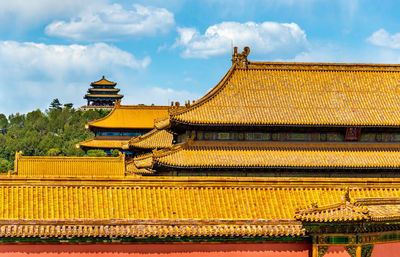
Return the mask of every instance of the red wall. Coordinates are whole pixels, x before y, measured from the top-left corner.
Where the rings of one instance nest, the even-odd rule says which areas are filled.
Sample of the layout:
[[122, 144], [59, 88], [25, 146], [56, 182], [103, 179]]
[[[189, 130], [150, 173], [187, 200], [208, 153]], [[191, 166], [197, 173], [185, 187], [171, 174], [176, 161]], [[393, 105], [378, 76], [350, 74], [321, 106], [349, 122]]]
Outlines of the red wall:
[[397, 243], [389, 243], [379, 244], [375, 244], [374, 247], [371, 257], [396, 257], [400, 256], [400, 242], [395, 242]]
[[168, 257], [172, 256], [187, 257], [207, 257], [211, 256], [228, 257], [242, 257], [246, 256], [255, 257], [309, 257], [309, 253], [311, 249], [311, 245], [307, 243], [233, 243], [226, 244], [218, 243], [186, 243], [184, 244], [181, 243], [177, 244], [128, 244], [120, 245], [116, 244], [102, 245], [45, 245], [41, 244], [33, 245], [0, 245], [0, 257], [21, 257], [19, 256], [38, 257], [54, 256], [61, 257], [73, 256], [98, 257], [108, 256], [125, 257]]

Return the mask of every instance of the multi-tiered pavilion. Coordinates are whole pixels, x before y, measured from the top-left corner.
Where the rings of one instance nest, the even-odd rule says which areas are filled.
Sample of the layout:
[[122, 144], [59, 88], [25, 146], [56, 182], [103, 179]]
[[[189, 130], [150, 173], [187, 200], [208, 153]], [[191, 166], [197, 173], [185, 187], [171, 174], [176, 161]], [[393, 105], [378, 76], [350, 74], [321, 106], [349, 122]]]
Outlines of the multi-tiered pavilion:
[[87, 106], [84, 107], [85, 109], [90, 108], [95, 108], [112, 109], [116, 101], [122, 99], [123, 95], [119, 94], [120, 89], [116, 88], [117, 83], [109, 81], [103, 76], [100, 80], [91, 83], [87, 93], [84, 97], [87, 101]]

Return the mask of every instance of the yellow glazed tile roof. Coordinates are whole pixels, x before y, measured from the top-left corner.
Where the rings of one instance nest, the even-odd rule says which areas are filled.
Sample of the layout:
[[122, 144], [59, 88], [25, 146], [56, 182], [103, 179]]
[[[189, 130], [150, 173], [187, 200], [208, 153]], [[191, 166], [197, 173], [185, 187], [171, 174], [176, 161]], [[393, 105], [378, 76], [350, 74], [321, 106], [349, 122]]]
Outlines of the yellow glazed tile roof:
[[[11, 178], [7, 180], [3, 179], [0, 184], [0, 236], [37, 236], [44, 235], [51, 236], [68, 235], [91, 236], [140, 236], [144, 237], [155, 236], [260, 236], [303, 235], [304, 231], [295, 217], [296, 210], [304, 208], [314, 203], [320, 206], [340, 202], [346, 189], [341, 186], [318, 186], [304, 182], [296, 186], [275, 186], [271, 184], [246, 186], [225, 181], [209, 186], [210, 182], [198, 185], [191, 185], [188, 181], [183, 185], [174, 185], [143, 180], [130, 183], [127, 181], [115, 184], [108, 181], [93, 182], [81, 181], [77, 184], [31, 181], [23, 184]], [[360, 186], [348, 188], [351, 198], [380, 197], [400, 197], [400, 186], [382, 187], [372, 183], [367, 187]]]
[[368, 210], [361, 207], [355, 206], [354, 204], [347, 202], [343, 202], [345, 203], [340, 203], [332, 205], [322, 207], [318, 208], [319, 207], [314, 207], [310, 209], [298, 211], [295, 216], [298, 219], [302, 221], [313, 222], [325, 222], [354, 221], [370, 220], [370, 217], [368, 214]]
[[[161, 150], [156, 152], [152, 155], [146, 156], [153, 161], [147, 163], [156, 163], [160, 165], [175, 167], [218, 167], [222, 168], [235, 167], [323, 167], [338, 168], [342, 167], [357, 168], [400, 168], [400, 151], [384, 150], [372, 150], [368, 151], [355, 149], [347, 150], [283, 150], [256, 148], [214, 147], [192, 147], [184, 145], [178, 146], [170, 150]], [[135, 159], [135, 163], [140, 160]]]
[[120, 89], [114, 88], [90, 88], [89, 91], [92, 92], [98, 92], [96, 91], [105, 92], [116, 92], [120, 91]]
[[93, 82], [90, 84], [101, 85], [116, 85], [117, 83], [109, 81], [110, 80], [105, 79], [104, 75], [101, 80]]
[[124, 95], [114, 94], [87, 94], [84, 96], [89, 97], [103, 97], [118, 98], [122, 98], [123, 96]]
[[150, 149], [156, 149], [172, 147], [173, 136], [174, 135], [166, 130], [162, 130], [154, 129], [153, 130], [143, 135], [136, 137], [132, 138], [129, 142], [129, 146], [133, 148]]
[[334, 222], [343, 221], [347, 222], [352, 221], [394, 221], [400, 219], [400, 198], [397, 197], [393, 198], [368, 197], [364, 198], [355, 199], [351, 202], [347, 201], [331, 205], [326, 205], [321, 207], [315, 206], [309, 209], [297, 211], [295, 216], [298, 220], [310, 222]]
[[168, 106], [136, 106], [122, 105], [116, 104], [113, 110], [106, 117], [90, 122], [85, 127], [90, 128], [96, 127], [101, 128], [118, 128], [141, 129], [152, 129], [154, 125], [154, 120], [157, 119], [168, 116]]
[[190, 144], [190, 148], [203, 149], [208, 149], [212, 148], [225, 149], [229, 148], [236, 149], [246, 149], [283, 150], [327, 150], [331, 151], [335, 150], [340, 151], [352, 151], [356, 150], [361, 151], [400, 151], [400, 143], [392, 143], [370, 142], [356, 142], [352, 141], [338, 142], [315, 142], [275, 141], [192, 141]]
[[118, 157], [58, 157], [36, 156], [22, 156], [21, 152], [16, 154], [14, 171], [20, 176], [33, 177], [120, 177], [125, 176], [125, 154]]
[[122, 140], [118, 139], [105, 139], [93, 138], [79, 143], [76, 145], [78, 149], [79, 148], [109, 148], [122, 149], [122, 145], [127, 144], [129, 141], [129, 139]]
[[352, 126], [400, 126], [400, 65], [349, 64], [297, 63], [249, 62], [248, 68], [242, 68], [234, 64], [219, 84], [206, 95], [188, 108], [171, 112], [171, 120], [177, 122], [188, 124], [277, 125], [329, 125]]

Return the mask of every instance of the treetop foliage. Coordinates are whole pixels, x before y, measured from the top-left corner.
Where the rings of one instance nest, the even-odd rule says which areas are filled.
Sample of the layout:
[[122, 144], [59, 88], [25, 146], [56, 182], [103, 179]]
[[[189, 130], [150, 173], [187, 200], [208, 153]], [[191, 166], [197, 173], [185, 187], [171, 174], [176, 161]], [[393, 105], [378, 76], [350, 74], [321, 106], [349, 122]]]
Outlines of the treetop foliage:
[[85, 154], [83, 150], [76, 148], [77, 143], [88, 139], [94, 136], [93, 133], [85, 129], [85, 124], [89, 122], [103, 117], [107, 115], [110, 111], [100, 109], [84, 111], [73, 109], [71, 104], [62, 105], [58, 99], [54, 99], [49, 108], [45, 113], [39, 110], [35, 110], [25, 114], [11, 114], [8, 118], [3, 114], [0, 113], [0, 172], [6, 172], [13, 169], [13, 163], [16, 151], [23, 151], [24, 156], [82, 156]]

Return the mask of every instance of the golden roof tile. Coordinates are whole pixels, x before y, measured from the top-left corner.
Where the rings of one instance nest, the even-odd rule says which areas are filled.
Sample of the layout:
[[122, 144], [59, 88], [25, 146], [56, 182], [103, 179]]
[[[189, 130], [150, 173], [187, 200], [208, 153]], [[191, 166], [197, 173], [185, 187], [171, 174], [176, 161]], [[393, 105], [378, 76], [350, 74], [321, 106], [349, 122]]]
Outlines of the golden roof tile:
[[[225, 179], [216, 184], [209, 184], [214, 178], [207, 178], [203, 183], [191, 184], [187, 178], [185, 184], [166, 183], [162, 181], [154, 184], [154, 178], [145, 180], [137, 179], [131, 183], [122, 179], [118, 183], [106, 180], [97, 182], [81, 180], [76, 183], [59, 181], [55, 183], [29, 180], [25, 185], [11, 178], [0, 180], [0, 237], [21, 236], [59, 236], [62, 230], [69, 235], [89, 236], [93, 237], [105, 235], [120, 235], [118, 231], [125, 231], [127, 236], [165, 236], [169, 237], [190, 236], [208, 237], [225, 235], [248, 236], [289, 236], [304, 235], [304, 231], [299, 222], [295, 220], [296, 211], [314, 203], [319, 206], [330, 205], [340, 202], [347, 189], [351, 198], [363, 198], [367, 197], [382, 198], [400, 197], [400, 186], [393, 184], [389, 187], [382, 186], [378, 183], [352, 187], [348, 189], [343, 188], [343, 181], [336, 186], [332, 185], [319, 186], [312, 182], [301, 182], [297, 185], [283, 184], [275, 187], [273, 183], [259, 185], [253, 182], [250, 186], [237, 182], [228, 183]], [[108, 229], [109, 233], [100, 231]], [[72, 229], [76, 232], [66, 232]]]
[[105, 148], [122, 149], [122, 147], [123, 145], [128, 143], [129, 141], [129, 139], [104, 139], [96, 138], [97, 137], [84, 141], [80, 142], [77, 144], [76, 145], [77, 148]]
[[330, 205], [325, 205], [320, 207], [314, 206], [308, 209], [302, 210], [296, 212], [295, 218], [302, 221], [311, 222], [343, 222], [366, 221], [391, 221], [400, 220], [400, 198], [397, 197], [393, 198], [365, 197], [367, 198], [361, 198], [355, 199], [351, 202], [347, 201]]
[[154, 120], [157, 119], [168, 116], [168, 106], [140, 106], [142, 105], [134, 106], [116, 104], [113, 109], [106, 117], [90, 122], [85, 126], [88, 128], [117, 128], [140, 129], [152, 129], [154, 126]]
[[149, 132], [143, 135], [136, 137], [132, 138], [129, 142], [129, 146], [132, 148], [150, 149], [154, 149], [167, 148], [172, 147], [173, 139], [173, 134], [164, 129], [165, 130], [163, 130], [154, 129]]
[[124, 154], [117, 157], [59, 157], [37, 156], [22, 156], [22, 152], [16, 153], [14, 172], [15, 171], [19, 176], [34, 177], [120, 177], [125, 176], [125, 156]]
[[353, 141], [341, 142], [315, 142], [275, 141], [192, 141], [190, 144], [190, 148], [203, 149], [216, 148], [220, 148], [224, 149], [228, 148], [239, 149], [253, 149], [276, 150], [320, 150], [335, 151], [333, 150], [342, 151], [400, 151], [400, 143], [372, 142], [357, 142]]
[[168, 150], [154, 152], [153, 156], [147, 156], [148, 159], [152, 159], [152, 163], [156, 163], [160, 165], [174, 167], [217, 167], [221, 168], [238, 167], [291, 167], [334, 168], [400, 168], [400, 151], [384, 150], [364, 150], [354, 149], [346, 150], [324, 149], [320, 150], [304, 149], [273, 149], [252, 147], [248, 148], [244, 147], [225, 147], [221, 146], [209, 147], [191, 147], [188, 143]]
[[99, 92], [97, 91], [104, 92], [116, 92], [120, 91], [120, 89], [114, 88], [89, 88], [89, 91], [92, 92]]
[[104, 97], [113, 98], [122, 98], [123, 96], [124, 95], [114, 94], [86, 94], [85, 97], [99, 97], [106, 98]]
[[234, 64], [219, 84], [202, 98], [189, 107], [171, 113], [171, 120], [175, 122], [189, 124], [263, 125], [319, 125], [360, 126], [400, 126], [400, 96], [399, 92], [400, 82], [400, 65], [359, 64], [302, 63], [248, 62], [247, 68]]
[[340, 222], [347, 221], [345, 222], [354, 221], [358, 221], [369, 220], [370, 218], [369, 214], [367, 209], [364, 209], [354, 205], [354, 204], [347, 202], [321, 207], [313, 207], [309, 209], [298, 211], [295, 216], [295, 218], [302, 221], [311, 222]]
[[102, 79], [99, 80], [91, 83], [91, 84], [98, 85], [116, 85], [117, 83], [109, 81], [110, 80], [105, 79], [104, 75], [103, 77], [102, 75]]

